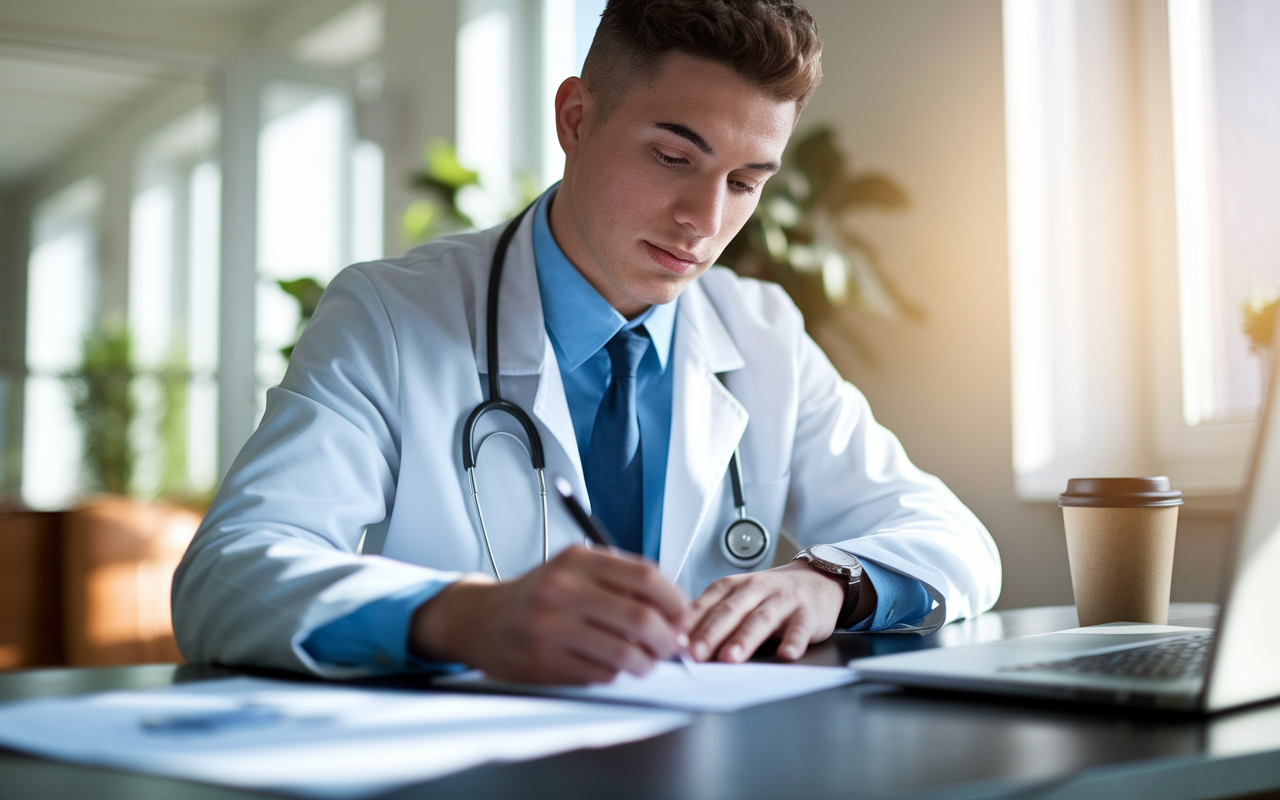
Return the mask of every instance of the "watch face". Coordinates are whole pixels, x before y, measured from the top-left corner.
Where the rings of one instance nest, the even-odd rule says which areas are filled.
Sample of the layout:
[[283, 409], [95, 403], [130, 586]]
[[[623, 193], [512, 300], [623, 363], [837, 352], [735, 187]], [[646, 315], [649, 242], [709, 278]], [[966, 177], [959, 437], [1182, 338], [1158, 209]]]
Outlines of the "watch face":
[[834, 546], [822, 544], [814, 546], [809, 548], [809, 552], [814, 556], [827, 562], [840, 566], [844, 566], [851, 567], [859, 563], [856, 557]]

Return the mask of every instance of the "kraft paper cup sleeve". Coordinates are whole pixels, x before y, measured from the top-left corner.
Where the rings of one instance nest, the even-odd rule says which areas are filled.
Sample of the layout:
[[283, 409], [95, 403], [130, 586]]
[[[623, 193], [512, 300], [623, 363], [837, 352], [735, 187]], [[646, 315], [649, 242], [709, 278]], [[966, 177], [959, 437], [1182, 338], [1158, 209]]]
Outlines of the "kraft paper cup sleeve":
[[1073, 479], [1061, 498], [1072, 581], [1080, 626], [1117, 622], [1167, 623], [1178, 511], [1182, 493], [1171, 489], [1167, 478]]

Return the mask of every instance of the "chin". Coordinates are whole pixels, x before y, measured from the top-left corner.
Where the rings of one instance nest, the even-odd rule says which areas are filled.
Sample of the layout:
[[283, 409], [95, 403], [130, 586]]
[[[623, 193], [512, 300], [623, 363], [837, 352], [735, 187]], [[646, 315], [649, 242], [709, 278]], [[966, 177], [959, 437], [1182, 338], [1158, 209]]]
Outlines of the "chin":
[[634, 291], [630, 293], [632, 297], [647, 304], [656, 305], [664, 305], [673, 302], [698, 276], [672, 278], [664, 277], [647, 282], [642, 286], [634, 287]]

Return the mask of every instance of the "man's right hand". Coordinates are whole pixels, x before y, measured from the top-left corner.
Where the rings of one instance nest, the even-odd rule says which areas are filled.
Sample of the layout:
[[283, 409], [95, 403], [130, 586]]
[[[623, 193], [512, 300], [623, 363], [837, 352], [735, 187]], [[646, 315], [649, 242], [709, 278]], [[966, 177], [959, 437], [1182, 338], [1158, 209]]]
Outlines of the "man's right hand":
[[540, 683], [576, 684], [611, 681], [621, 670], [642, 676], [652, 670], [656, 662], [675, 655], [689, 620], [689, 604], [680, 591], [660, 574], [656, 565], [629, 554], [574, 546], [516, 580], [500, 583], [483, 576], [468, 576], [446, 588], [416, 611], [410, 623], [409, 648], [414, 655], [433, 661], [460, 661], [500, 679]]

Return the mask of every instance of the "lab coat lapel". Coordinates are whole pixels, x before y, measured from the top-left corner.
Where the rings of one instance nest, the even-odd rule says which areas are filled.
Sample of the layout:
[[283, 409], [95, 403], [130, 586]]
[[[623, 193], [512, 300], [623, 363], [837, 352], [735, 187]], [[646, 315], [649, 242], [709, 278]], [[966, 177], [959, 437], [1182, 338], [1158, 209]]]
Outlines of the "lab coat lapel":
[[725, 481], [729, 460], [747, 426], [748, 412], [717, 378], [717, 374], [742, 368], [744, 361], [717, 311], [696, 281], [684, 292], [679, 302], [673, 359], [673, 411], [664, 499], [660, 557], [661, 572], [675, 583], [687, 559], [695, 534], [704, 521], [716, 492]]
[[[501, 376], [539, 375], [537, 388], [530, 411], [549, 432], [565, 453], [574, 468], [575, 491], [582, 497], [586, 496], [578, 447], [557, 361], [545, 327], [532, 244], [533, 210], [525, 215], [510, 243], [500, 285], [499, 363]], [[483, 284], [477, 294], [475, 349], [476, 362], [481, 373], [487, 371], [486, 298], [489, 269], [486, 261]], [[494, 230], [493, 244], [496, 248], [500, 227]]]

